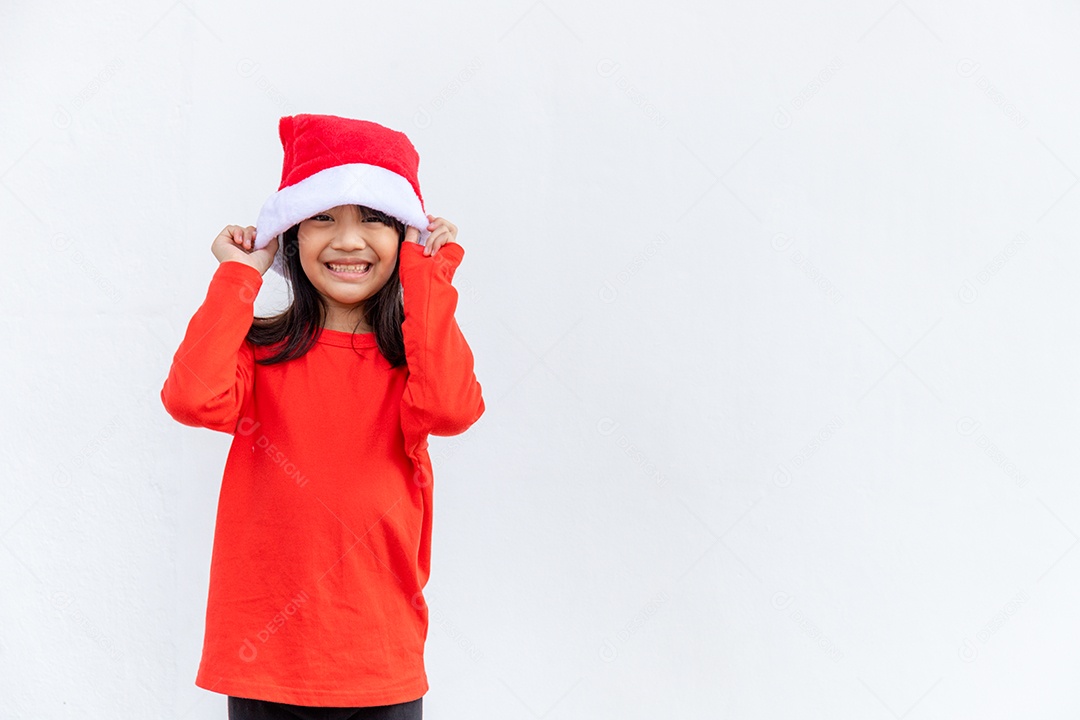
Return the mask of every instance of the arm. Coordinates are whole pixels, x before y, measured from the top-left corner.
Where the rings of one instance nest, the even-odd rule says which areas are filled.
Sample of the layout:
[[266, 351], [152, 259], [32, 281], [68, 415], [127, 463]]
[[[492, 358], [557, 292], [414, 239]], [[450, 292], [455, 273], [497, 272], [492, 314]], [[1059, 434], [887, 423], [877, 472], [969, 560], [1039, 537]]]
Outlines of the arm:
[[185, 336], [174, 356], [168, 376], [160, 393], [161, 400], [169, 415], [182, 424], [234, 434], [244, 400], [253, 388], [254, 357], [252, 348], [244, 340], [253, 320], [254, 302], [262, 283], [262, 274], [255, 268], [242, 262], [224, 261], [218, 266], [212, 279], [205, 300], [189, 322]]
[[464, 433], [485, 411], [480, 385], [474, 374], [473, 355], [454, 317], [458, 294], [450, 282], [464, 255], [464, 248], [449, 241], [433, 256], [424, 256], [424, 246], [406, 241], [400, 248], [399, 273], [403, 289], [404, 317], [402, 331], [409, 372], [402, 400], [401, 414], [403, 431], [410, 446], [427, 435], [448, 436]]

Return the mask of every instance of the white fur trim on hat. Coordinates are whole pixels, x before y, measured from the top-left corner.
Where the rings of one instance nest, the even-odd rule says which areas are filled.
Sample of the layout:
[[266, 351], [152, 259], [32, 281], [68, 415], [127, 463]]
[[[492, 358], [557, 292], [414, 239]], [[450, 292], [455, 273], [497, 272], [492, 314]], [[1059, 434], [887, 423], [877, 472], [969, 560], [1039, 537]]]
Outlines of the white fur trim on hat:
[[[379, 210], [417, 228], [420, 232], [419, 242], [424, 245], [431, 232], [427, 228], [429, 221], [415, 192], [407, 179], [383, 167], [360, 163], [352, 163], [326, 168], [294, 184], [280, 189], [265, 202], [258, 216], [254, 249], [263, 249], [272, 239], [302, 221], [322, 211], [344, 204], [360, 204]], [[279, 237], [279, 245], [272, 268], [284, 276], [282, 239]]]

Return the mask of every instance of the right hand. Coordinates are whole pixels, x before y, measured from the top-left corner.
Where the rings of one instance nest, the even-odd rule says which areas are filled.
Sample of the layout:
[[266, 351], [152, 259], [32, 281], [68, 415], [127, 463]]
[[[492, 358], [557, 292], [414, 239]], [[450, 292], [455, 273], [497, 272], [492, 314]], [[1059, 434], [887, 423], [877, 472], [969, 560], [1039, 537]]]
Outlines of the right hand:
[[242, 227], [237, 225], [227, 225], [214, 240], [211, 247], [212, 252], [219, 262], [232, 261], [238, 261], [253, 267], [263, 274], [271, 267], [278, 247], [278, 238], [274, 237], [267, 246], [259, 250], [252, 250], [257, 229], [253, 226]]

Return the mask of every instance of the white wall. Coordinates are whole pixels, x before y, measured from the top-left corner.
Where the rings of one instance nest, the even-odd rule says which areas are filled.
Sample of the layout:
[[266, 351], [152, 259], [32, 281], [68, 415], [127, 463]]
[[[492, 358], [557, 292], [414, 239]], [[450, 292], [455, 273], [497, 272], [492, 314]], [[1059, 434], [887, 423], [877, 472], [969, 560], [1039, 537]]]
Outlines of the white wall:
[[[316, 111], [372, 119], [408, 132], [421, 153], [420, 182], [429, 210], [458, 224], [467, 256], [458, 274], [459, 320], [474, 350], [488, 413], [463, 437], [431, 440], [437, 478], [426, 709], [430, 718], [546, 717], [1066, 718], [1078, 713], [1080, 529], [1076, 211], [1080, 210], [1080, 54], [1075, 39], [1080, 12], [1074, 3], [675, 3], [295, 4], [138, 3], [132, 1], [6, 6], [0, 11], [0, 211], [3, 217], [3, 501], [0, 505], [0, 717], [225, 718], [225, 697], [195, 687], [217, 494], [229, 436], [175, 424], [157, 399], [172, 356], [215, 268], [209, 243], [226, 223], [250, 224], [280, 178], [279, 115]], [[271, 276], [259, 306], [271, 307], [283, 289]]]

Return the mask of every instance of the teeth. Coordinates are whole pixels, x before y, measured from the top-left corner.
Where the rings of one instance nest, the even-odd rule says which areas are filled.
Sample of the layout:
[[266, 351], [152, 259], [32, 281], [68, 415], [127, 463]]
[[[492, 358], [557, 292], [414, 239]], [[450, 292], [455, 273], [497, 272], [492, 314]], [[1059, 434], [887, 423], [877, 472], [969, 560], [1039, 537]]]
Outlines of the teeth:
[[328, 263], [327, 265], [332, 269], [339, 272], [350, 272], [360, 274], [367, 271], [370, 267], [370, 263], [341, 265], [332, 264]]

